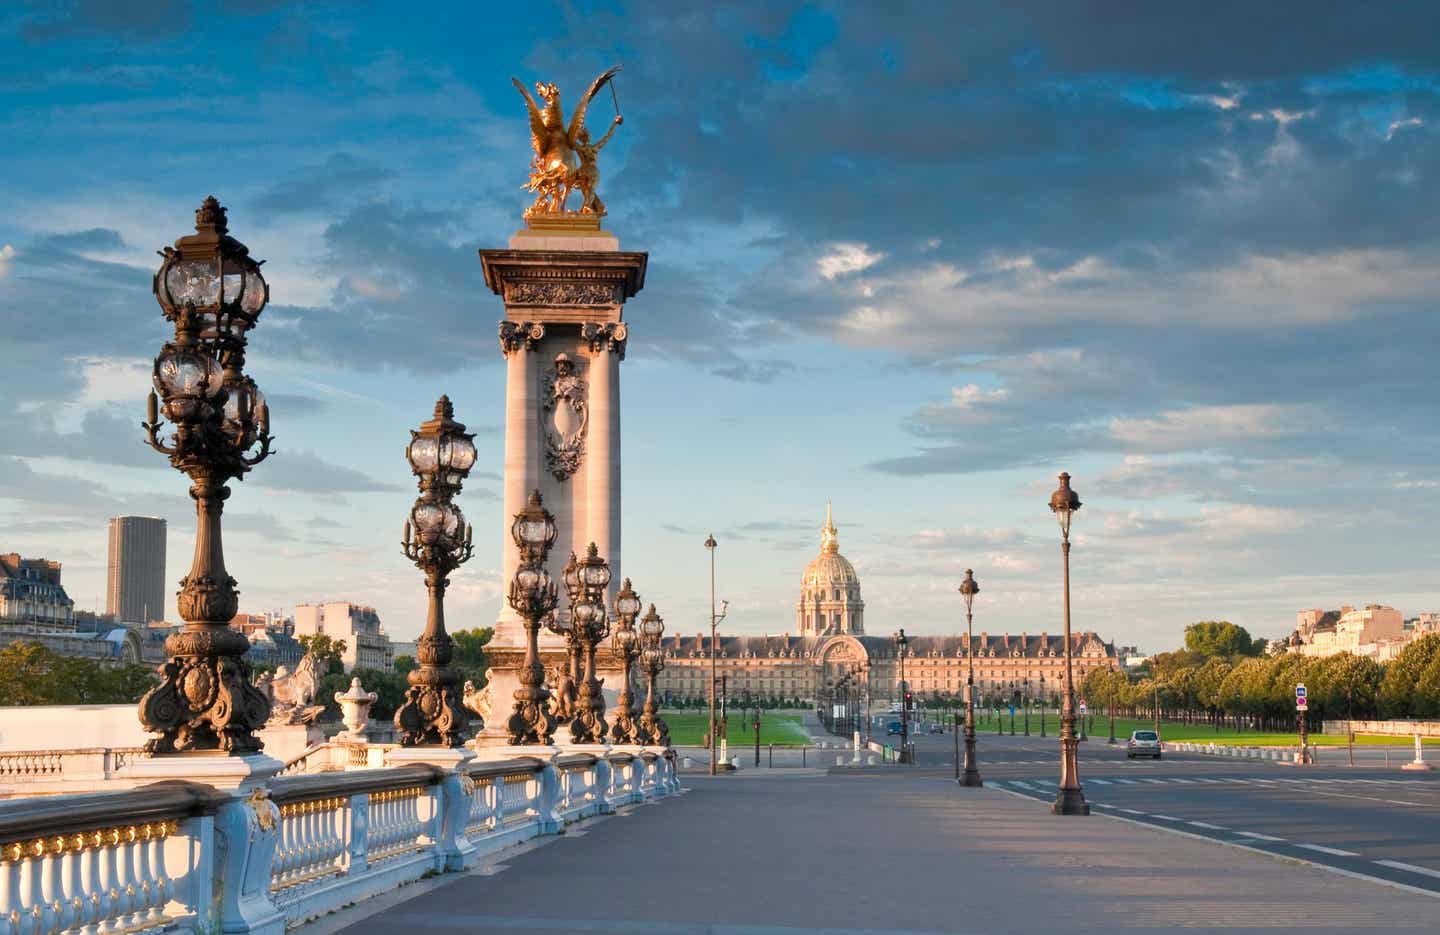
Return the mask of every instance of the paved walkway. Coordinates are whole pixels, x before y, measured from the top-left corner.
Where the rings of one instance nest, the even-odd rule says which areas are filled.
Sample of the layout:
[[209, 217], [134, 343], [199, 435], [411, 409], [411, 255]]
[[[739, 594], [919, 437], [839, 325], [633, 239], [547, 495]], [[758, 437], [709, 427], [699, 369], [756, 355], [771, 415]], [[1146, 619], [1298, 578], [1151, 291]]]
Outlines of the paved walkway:
[[931, 935], [935, 933], [1158, 932], [1181, 928], [1204, 931], [1434, 932], [1440, 923], [1440, 899], [1326, 871], [1311, 865], [1140, 826], [1107, 817], [1056, 819], [1039, 803], [995, 789], [961, 790], [945, 778], [879, 771], [818, 773], [807, 770], [758, 770], [718, 777], [687, 776], [688, 795], [659, 805], [639, 807], [531, 849], [504, 855], [500, 864], [420, 883], [306, 927], [306, 935], [334, 932], [639, 933], [659, 935], [806, 935], [824, 932], [876, 935]]

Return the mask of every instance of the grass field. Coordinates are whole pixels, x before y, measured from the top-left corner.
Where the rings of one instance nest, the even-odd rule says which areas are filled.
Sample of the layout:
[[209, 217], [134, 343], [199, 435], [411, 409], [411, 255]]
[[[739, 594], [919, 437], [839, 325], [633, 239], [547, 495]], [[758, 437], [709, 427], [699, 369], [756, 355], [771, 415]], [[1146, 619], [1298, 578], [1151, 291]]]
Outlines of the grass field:
[[[761, 718], [761, 745], [798, 746], [809, 743], [809, 736], [802, 725], [801, 716], [795, 713], [766, 713]], [[708, 727], [708, 712], [678, 711], [663, 711], [662, 716], [670, 727], [671, 744], [678, 746], [700, 746]], [[747, 717], [732, 712], [728, 720], [727, 740], [730, 747], [743, 747], [754, 743], [753, 722]]]
[[[1229, 727], [1219, 730], [1208, 724], [1187, 724], [1179, 722], [1162, 721], [1160, 732], [1163, 740], [1197, 742], [1249, 746], [1298, 746], [1298, 735], [1293, 732], [1285, 733], [1238, 731]], [[1153, 720], [1117, 718], [1115, 722], [1115, 735], [1120, 742], [1126, 741], [1133, 730], [1154, 729]], [[1356, 735], [1355, 745], [1413, 745], [1411, 737], [1369, 735]], [[1347, 738], [1343, 735], [1330, 735], [1311, 733], [1308, 740], [1314, 746], [1346, 746]], [[1108, 739], [1109, 720], [1098, 714], [1093, 717], [1090, 738]], [[1059, 735], [1059, 717], [1052, 712], [1045, 717], [1047, 734]], [[977, 724], [977, 731], [983, 733], [987, 728], [994, 733], [996, 723], [993, 717]], [[1030, 723], [1032, 737], [1039, 734], [1040, 716], [1032, 712]], [[1017, 735], [1023, 730], [1023, 715], [1017, 711], [1016, 722]], [[1002, 718], [1007, 736], [1009, 731], [1009, 717], [1007, 712]], [[1424, 740], [1427, 745], [1440, 743], [1440, 738]]]

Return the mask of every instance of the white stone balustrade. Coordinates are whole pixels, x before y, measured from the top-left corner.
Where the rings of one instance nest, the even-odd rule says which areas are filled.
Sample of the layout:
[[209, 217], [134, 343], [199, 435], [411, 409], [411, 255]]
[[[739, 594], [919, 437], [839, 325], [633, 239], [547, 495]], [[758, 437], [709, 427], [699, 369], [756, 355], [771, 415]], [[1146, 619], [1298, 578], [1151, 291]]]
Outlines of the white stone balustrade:
[[115, 792], [43, 796], [0, 801], [0, 935], [160, 931], [166, 929], [283, 935], [286, 928], [433, 873], [465, 869], [502, 848], [624, 804], [678, 793], [673, 755], [645, 749], [638, 753], [569, 753], [546, 758], [467, 759], [450, 768], [420, 764], [364, 768], [274, 777], [254, 787], [222, 791], [199, 783], [170, 781]]

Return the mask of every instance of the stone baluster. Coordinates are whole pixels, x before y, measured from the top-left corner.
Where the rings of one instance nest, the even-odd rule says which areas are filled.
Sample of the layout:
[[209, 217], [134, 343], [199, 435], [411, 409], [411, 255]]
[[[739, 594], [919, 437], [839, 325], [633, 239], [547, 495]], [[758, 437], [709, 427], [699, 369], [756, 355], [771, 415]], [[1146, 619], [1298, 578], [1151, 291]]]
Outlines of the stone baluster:
[[347, 872], [351, 874], [364, 873], [369, 867], [369, 795], [362, 793], [349, 796], [348, 813], [349, 824], [346, 837], [347, 861]]

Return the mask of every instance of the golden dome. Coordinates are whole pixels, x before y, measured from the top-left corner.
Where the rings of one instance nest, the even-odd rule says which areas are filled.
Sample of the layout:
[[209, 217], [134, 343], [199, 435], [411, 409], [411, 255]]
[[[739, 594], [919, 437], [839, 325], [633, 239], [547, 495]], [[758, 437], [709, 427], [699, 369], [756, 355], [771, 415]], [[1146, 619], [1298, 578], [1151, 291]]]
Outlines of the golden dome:
[[833, 523], [830, 504], [827, 500], [827, 516], [826, 523], [822, 530], [820, 554], [806, 566], [802, 579], [802, 585], [845, 585], [858, 584], [858, 577], [854, 568], [848, 560], [838, 552], [838, 537], [837, 530]]

